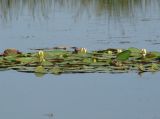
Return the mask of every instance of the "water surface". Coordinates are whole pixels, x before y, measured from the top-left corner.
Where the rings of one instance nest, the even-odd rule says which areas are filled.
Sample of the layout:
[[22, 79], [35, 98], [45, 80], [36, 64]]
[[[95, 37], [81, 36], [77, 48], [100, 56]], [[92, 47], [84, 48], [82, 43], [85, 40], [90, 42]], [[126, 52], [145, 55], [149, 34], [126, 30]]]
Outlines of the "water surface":
[[121, 47], [123, 48], [133, 46], [140, 48], [146, 48], [150, 50], [159, 50], [159, 32], [160, 22], [159, 5], [160, 5], [158, 0], [98, 0], [100, 1], [92, 0], [77, 0], [79, 1], [71, 0], [46, 0], [48, 1], [40, 0], [1, 0], [0, 9], [1, 9], [0, 16], [1, 16], [0, 21], [0, 30], [1, 40], [0, 49], [2, 50], [9, 47], [13, 47], [17, 48], [21, 50], [27, 50], [34, 47], [52, 47], [56, 45], [77, 46], [86, 47], [91, 50], [96, 49], [101, 49], [111, 47]]
[[160, 98], [159, 93], [159, 84], [160, 82], [158, 73], [154, 74], [145, 74], [141, 77], [134, 73], [129, 74], [80, 74], [55, 76], [51, 75], [46, 75], [43, 79], [35, 78], [35, 76], [31, 74], [26, 74], [11, 72], [4, 72], [0, 74], [4, 78], [0, 80], [0, 92], [1, 96], [0, 103], [1, 106], [0, 111], [0, 117], [7, 119], [14, 118], [19, 119], [23, 118], [24, 119], [44, 119], [49, 118], [43, 115], [51, 112], [55, 114], [56, 119], [74, 119], [89, 118], [95, 119], [99, 118], [104, 119], [108, 118], [115, 119], [119, 118], [121, 119], [125, 118], [136, 119], [159, 119], [160, 115], [160, 109], [159, 102]]
[[[159, 12], [160, 4], [159, 0], [78, 0], [0, 0], [0, 52], [7, 48], [16, 48], [22, 51], [30, 51], [29, 48], [41, 48], [59, 46], [59, 45], [85, 47], [89, 50], [94, 50], [105, 49], [110, 47], [121, 48], [136, 47], [159, 51], [160, 39], [160, 16]], [[52, 118], [45, 115], [53, 113], [56, 119], [160, 119], [160, 107], [159, 102], [160, 98], [159, 91], [160, 76], [159, 72], [155, 73], [144, 73], [141, 76], [134, 72], [121, 74], [98, 73], [90, 74], [64, 74], [59, 76], [51, 75], [46, 75], [41, 78], [37, 78], [34, 74], [20, 73], [13, 71], [4, 71], [0, 73], [0, 92], [1, 96], [0, 101], [0, 118], [5, 119], [43, 119]]]

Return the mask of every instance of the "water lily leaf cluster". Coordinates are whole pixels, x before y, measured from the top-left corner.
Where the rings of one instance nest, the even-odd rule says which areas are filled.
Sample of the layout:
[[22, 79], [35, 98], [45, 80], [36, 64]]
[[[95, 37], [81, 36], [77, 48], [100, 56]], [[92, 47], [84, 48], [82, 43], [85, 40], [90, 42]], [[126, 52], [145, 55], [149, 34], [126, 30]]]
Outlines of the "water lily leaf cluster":
[[25, 53], [19, 51], [15, 49], [7, 49], [2, 53], [0, 55], [0, 70], [15, 70], [19, 72], [23, 72], [34, 73], [38, 76], [40, 77], [44, 75], [45, 74], [49, 73], [57, 75], [63, 73], [92, 73], [96, 72], [103, 73], [122, 73], [131, 71], [140, 72], [155, 72], [160, 70], [160, 52], [156, 51], [148, 51], [145, 49], [140, 49], [132, 47], [133, 48], [124, 49], [120, 49], [110, 48], [102, 50], [89, 51], [88, 52], [86, 48], [82, 48], [72, 47], [70, 48], [42, 49], [38, 51], [31, 52]]

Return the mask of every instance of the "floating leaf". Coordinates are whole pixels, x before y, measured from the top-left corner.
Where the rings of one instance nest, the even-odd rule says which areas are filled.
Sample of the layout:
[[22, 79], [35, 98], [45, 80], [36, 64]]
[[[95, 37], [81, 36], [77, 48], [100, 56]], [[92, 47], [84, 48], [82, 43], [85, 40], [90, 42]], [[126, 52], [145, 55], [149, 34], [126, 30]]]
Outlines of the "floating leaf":
[[84, 58], [83, 61], [85, 63], [90, 63], [88, 64], [92, 63], [92, 59], [90, 58]]
[[125, 61], [129, 59], [131, 52], [130, 50], [126, 50], [122, 52], [117, 55], [116, 59], [120, 61]]
[[148, 58], [152, 59], [160, 57], [160, 52], [157, 52], [153, 51], [155, 52], [151, 52], [146, 55], [146, 58]]
[[59, 56], [65, 54], [67, 54], [67, 51], [66, 50], [62, 50], [56, 49], [58, 50], [52, 50], [47, 52], [46, 55], [54, 56], [52, 55], [56, 56], [55, 55]]
[[7, 56], [3, 58], [5, 59], [3, 60], [10, 62], [16, 62], [17, 61], [15, 56]]
[[48, 61], [45, 61], [40, 64], [43, 66], [52, 66], [53, 64], [52, 63]]
[[132, 52], [140, 53], [142, 51], [140, 49], [132, 47], [128, 48], [128, 50], [130, 50]]
[[159, 57], [160, 56], [160, 52], [155, 51], [150, 53], [153, 54], [157, 57]]
[[20, 63], [26, 64], [31, 62], [35, 59], [32, 57], [20, 57], [22, 58], [18, 58], [15, 60], [22, 62]]
[[143, 54], [141, 54], [141, 50], [137, 48], [132, 47], [127, 49], [130, 51], [131, 51], [131, 56], [135, 57], [139, 57]]

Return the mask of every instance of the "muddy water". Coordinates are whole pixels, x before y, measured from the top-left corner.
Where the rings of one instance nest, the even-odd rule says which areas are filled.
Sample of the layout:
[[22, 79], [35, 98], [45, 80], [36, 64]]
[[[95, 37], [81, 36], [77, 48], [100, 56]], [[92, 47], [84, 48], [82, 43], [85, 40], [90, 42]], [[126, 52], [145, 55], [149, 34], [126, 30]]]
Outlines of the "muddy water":
[[[29, 51], [30, 48], [41, 48], [57, 46], [72, 46], [85, 47], [91, 50], [103, 49], [111, 47], [120, 48], [136, 47], [141, 48], [145, 48], [149, 50], [160, 50], [160, 13], [159, 15], [160, 4], [159, 0], [108, 0], [77, 0], [22, 0], [0, 0], [0, 49], [1, 53], [5, 48], [16, 48], [22, 51]], [[45, 119], [49, 118], [64, 119], [99, 119], [160, 119], [160, 107], [159, 102], [160, 98], [159, 91], [160, 90], [159, 85], [159, 73], [146, 73], [141, 75], [141, 76], [135, 73], [117, 74], [66, 74], [58, 76], [52, 75], [46, 75], [42, 78], [37, 78], [34, 74], [18, 73], [14, 71], [5, 71], [0, 73], [0, 92], [1, 96], [0, 101], [0, 118], [5, 119]]]

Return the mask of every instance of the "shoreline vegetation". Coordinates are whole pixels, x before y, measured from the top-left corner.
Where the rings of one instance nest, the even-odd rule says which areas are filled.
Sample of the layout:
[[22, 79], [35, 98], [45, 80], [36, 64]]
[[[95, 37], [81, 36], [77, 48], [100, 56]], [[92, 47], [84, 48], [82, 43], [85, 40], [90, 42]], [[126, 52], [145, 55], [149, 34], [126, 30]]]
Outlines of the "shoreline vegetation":
[[[150, 9], [152, 5], [151, 4], [151, 0], [103, 0], [77, 0], [79, 1], [71, 0], [0, 0], [0, 19], [9, 20], [14, 19], [12, 18], [17, 18], [24, 14], [34, 17], [32, 18], [42, 18], [40, 17], [46, 18], [55, 11], [56, 8], [74, 11], [76, 15], [75, 16], [83, 15], [83, 14], [85, 10], [90, 17], [90, 15], [99, 16], [104, 15], [104, 14], [109, 17], [119, 17], [117, 18], [126, 17], [136, 17], [137, 13], [137, 9], [143, 14], [145, 14], [145, 12], [149, 12]], [[155, 0], [152, 4], [159, 9], [160, 3], [160, 1], [159, 0]], [[27, 14], [26, 13], [27, 10]]]
[[36, 76], [40, 77], [46, 74], [54, 74], [56, 75], [66, 73], [127, 73], [132, 71], [135, 72], [139, 73], [148, 72], [155, 72], [160, 71], [160, 52], [154, 51], [148, 51], [145, 49], [140, 49], [132, 47], [127, 49], [120, 49], [110, 48], [102, 50], [91, 51], [87, 51], [87, 48], [69, 47], [70, 48], [64, 47], [53, 47], [55, 48], [35, 49], [31, 49], [35, 51], [31, 52], [25, 53], [19, 51], [15, 49], [7, 49], [2, 53], [0, 55], [0, 69], [1, 71], [8, 70], [15, 70], [19, 72], [34, 73], [36, 74]]

